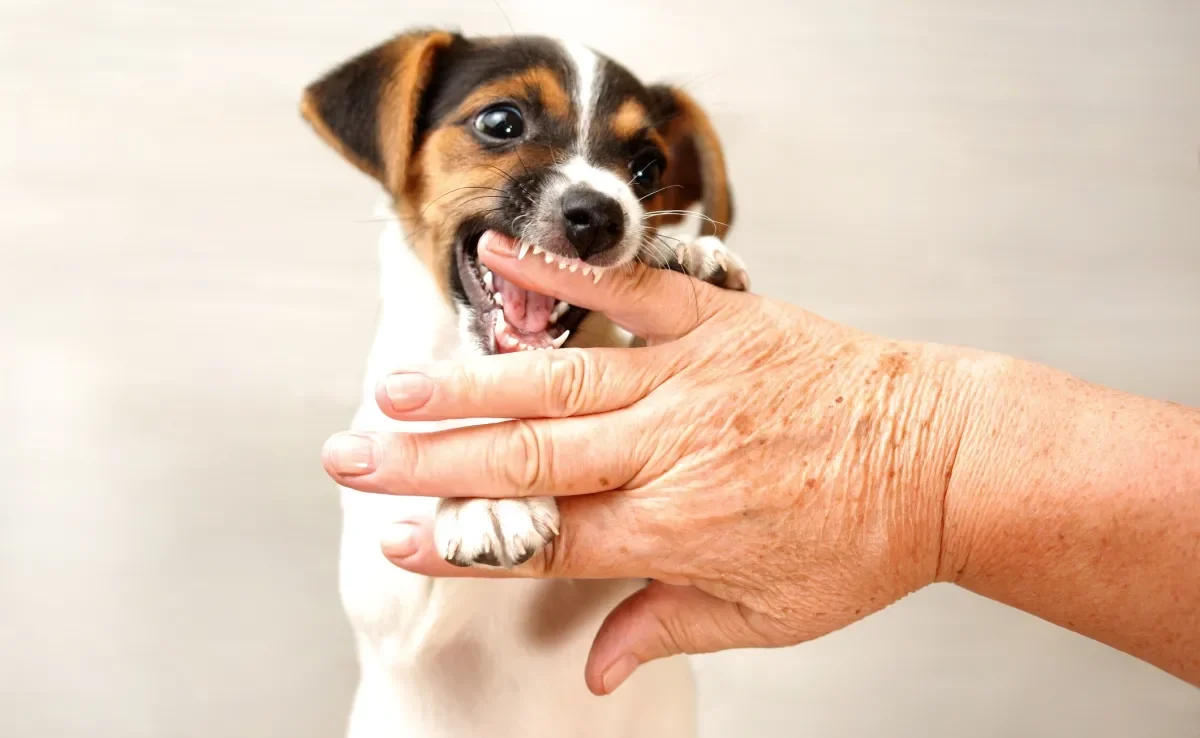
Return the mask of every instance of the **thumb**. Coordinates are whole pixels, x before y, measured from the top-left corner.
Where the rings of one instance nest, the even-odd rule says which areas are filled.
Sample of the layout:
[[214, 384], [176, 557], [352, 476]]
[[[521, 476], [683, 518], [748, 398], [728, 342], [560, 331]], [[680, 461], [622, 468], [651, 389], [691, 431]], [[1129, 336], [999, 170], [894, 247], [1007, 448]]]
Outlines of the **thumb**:
[[590, 276], [562, 269], [563, 260], [545, 252], [522, 260], [523, 244], [489, 230], [480, 241], [479, 254], [484, 264], [514, 284], [601, 313], [636, 336], [648, 339], [653, 343], [664, 343], [681, 337], [715, 316], [736, 309], [745, 298], [745, 293], [720, 289], [683, 274], [634, 262], [623, 268], [598, 270]]
[[677, 586], [655, 581], [618, 605], [604, 621], [594, 641], [585, 671], [588, 687], [596, 695], [610, 694], [641, 665], [653, 660], [684, 653], [688, 654], [707, 653], [729, 648], [770, 645], [767, 641], [751, 627], [743, 610], [735, 603], [724, 601], [692, 586]]

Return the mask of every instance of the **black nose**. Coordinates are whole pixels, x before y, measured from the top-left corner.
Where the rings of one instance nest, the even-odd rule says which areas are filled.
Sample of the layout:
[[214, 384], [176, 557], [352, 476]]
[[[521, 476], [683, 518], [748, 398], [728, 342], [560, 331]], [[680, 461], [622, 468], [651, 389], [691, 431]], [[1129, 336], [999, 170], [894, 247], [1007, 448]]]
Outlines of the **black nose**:
[[588, 187], [578, 186], [569, 189], [561, 198], [565, 234], [581, 259], [605, 251], [619, 242], [624, 231], [624, 213], [620, 204], [613, 198]]

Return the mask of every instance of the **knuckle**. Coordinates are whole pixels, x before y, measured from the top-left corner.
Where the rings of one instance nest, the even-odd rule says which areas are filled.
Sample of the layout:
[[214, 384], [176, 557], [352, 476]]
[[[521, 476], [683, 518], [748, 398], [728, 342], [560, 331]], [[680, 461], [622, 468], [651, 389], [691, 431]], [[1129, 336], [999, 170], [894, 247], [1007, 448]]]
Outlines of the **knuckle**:
[[[428, 463], [428, 454], [422, 443], [424, 439], [417, 434], [398, 432], [391, 436], [386, 454], [394, 459], [396, 463], [388, 465], [390, 486], [420, 487], [423, 479], [427, 479]], [[404, 489], [393, 489], [392, 492], [407, 492], [412, 490]]]
[[665, 656], [680, 654], [688, 652], [680, 637], [682, 630], [678, 615], [666, 607], [661, 607], [654, 596], [645, 596], [631, 601], [633, 619], [652, 624], [648, 631], [654, 641], [654, 647], [657, 652]]
[[503, 470], [506, 477], [503, 481], [519, 496], [535, 494], [537, 489], [545, 487], [549, 476], [550, 451], [547, 441], [531, 421], [520, 419], [510, 421], [512, 433], [508, 434], [509, 443], [496, 446], [502, 457], [498, 461], [498, 468]]
[[549, 392], [549, 400], [547, 410], [550, 415], [562, 417], [574, 415], [582, 411], [596, 373], [593, 358], [585, 349], [568, 349], [551, 352], [546, 352], [550, 357], [546, 367], [547, 374], [545, 384]]

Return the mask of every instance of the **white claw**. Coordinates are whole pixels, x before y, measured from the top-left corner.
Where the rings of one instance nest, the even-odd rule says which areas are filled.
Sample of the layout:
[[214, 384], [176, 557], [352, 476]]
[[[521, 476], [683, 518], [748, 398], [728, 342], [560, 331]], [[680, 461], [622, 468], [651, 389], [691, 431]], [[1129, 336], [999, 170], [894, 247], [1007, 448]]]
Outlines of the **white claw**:
[[543, 249], [539, 246], [535, 244], [532, 248], [534, 254], [537, 255], [543, 253]]
[[560, 336], [552, 340], [551, 342], [555, 348], [561, 348], [565, 343], [570, 335], [570, 330], [563, 332]]
[[578, 265], [573, 263], [569, 265], [569, 270], [572, 274], [578, 271]]
[[483, 276], [483, 282], [485, 286], [489, 292], [494, 292], [493, 281], [493, 277], [491, 272], [485, 272]]
[[603, 272], [600, 270], [595, 270], [593, 280], [594, 284], [598, 284], [602, 276]]
[[585, 267], [582, 267], [582, 274], [585, 276], [589, 276], [591, 273], [591, 267], [587, 266], [583, 266]]
[[525, 242], [522, 242], [520, 250], [519, 249], [518, 259], [523, 259], [527, 254], [530, 248], [529, 244]]
[[548, 252], [544, 254], [545, 263], [549, 264], [554, 261], [554, 256]]

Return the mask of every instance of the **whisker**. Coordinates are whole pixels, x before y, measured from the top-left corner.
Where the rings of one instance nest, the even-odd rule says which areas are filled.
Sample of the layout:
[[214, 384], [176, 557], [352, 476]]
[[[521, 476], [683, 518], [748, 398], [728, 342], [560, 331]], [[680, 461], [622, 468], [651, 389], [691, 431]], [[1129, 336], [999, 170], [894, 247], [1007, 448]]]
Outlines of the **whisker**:
[[658, 189], [638, 199], [639, 202], [643, 201], [659, 193], [668, 189], [675, 188], [682, 188], [683, 186], [679, 184], [672, 184]]
[[521, 190], [521, 191], [530, 202], [532, 205], [533, 199], [531, 193], [527, 190], [523, 184], [516, 179], [510, 174], [493, 165], [488, 164], [480, 165], [481, 166], [485, 166], [495, 171], [500, 174]]
[[700, 218], [707, 221], [713, 225], [713, 235], [715, 235], [717, 226], [731, 227], [727, 223], [723, 223], [703, 214], [688, 210], [662, 210], [658, 211], [652, 211], [643, 215], [643, 221], [651, 217], [670, 215], [691, 216]]
[[683, 243], [684, 240], [676, 237], [656, 232], [653, 235], [654, 237], [662, 239], [668, 239], [676, 242], [677, 243]]
[[501, 6], [498, 0], [492, 0], [501, 14], [504, 18], [508, 26], [513, 37], [517, 38], [518, 36], [508, 15]]
[[441, 199], [455, 192], [466, 189], [480, 189], [503, 193], [503, 191], [497, 188], [484, 186], [461, 186], [447, 191], [430, 201], [422, 210], [417, 219], [424, 216], [424, 215], [430, 207]]
[[[465, 206], [470, 203], [480, 199], [493, 199], [512, 200], [508, 195], [480, 195], [466, 200], [459, 204], [456, 210]], [[496, 208], [497, 212], [503, 208]]]

